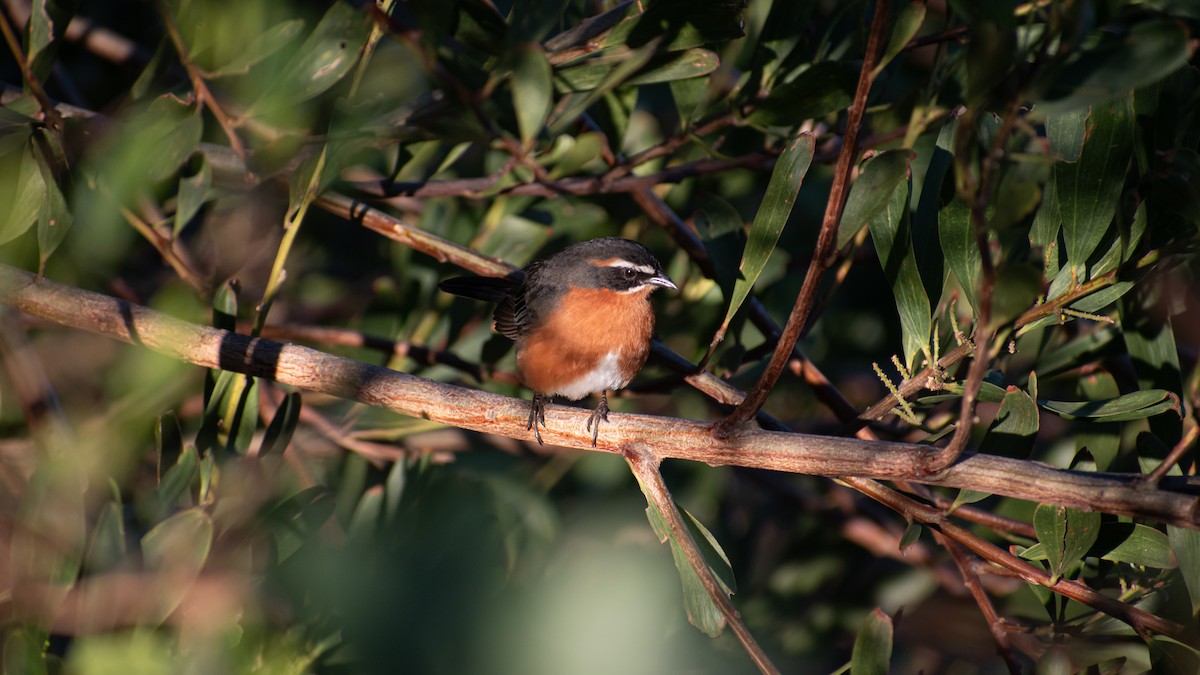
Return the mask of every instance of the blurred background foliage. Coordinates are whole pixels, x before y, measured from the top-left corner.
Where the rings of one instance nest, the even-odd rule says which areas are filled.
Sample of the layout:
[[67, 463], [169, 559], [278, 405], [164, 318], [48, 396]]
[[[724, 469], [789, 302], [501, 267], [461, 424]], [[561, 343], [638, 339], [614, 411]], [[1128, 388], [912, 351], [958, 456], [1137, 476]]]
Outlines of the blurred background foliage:
[[[4, 0], [10, 44], [0, 62], [0, 260], [62, 282], [146, 304], [187, 320], [287, 339], [420, 375], [522, 396], [508, 342], [492, 334], [483, 307], [437, 293], [437, 280], [461, 271], [337, 214], [329, 195], [356, 197], [409, 225], [518, 266], [581, 239], [619, 234], [650, 245], [682, 290], [655, 297], [662, 342], [698, 362], [720, 326], [729, 327], [708, 368], [745, 391], [755, 384], [812, 256], [876, 5], [868, 2], [481, 0], [378, 2]], [[621, 457], [563, 451], [452, 429], [173, 360], [8, 313], [0, 321], [5, 370], [0, 395], [0, 608], [5, 673], [331, 672], [574, 673], [752, 672], [753, 666], [728, 631], [713, 641], [688, 625], [686, 591], [644, 515], [646, 505]], [[1200, 219], [1200, 11], [1188, 0], [893, 3], [860, 143], [864, 149], [815, 321], [799, 347], [860, 413], [896, 384], [967, 341], [985, 304], [995, 336], [972, 448], [1087, 471], [1151, 472], [1172, 452], [1169, 475], [1195, 476], [1198, 317], [1195, 250]], [[1184, 626], [1183, 640], [1143, 635], [1099, 612], [978, 564], [971, 571], [1003, 618], [989, 623], [940, 540], [864, 497], [824, 479], [675, 463], [663, 467], [676, 500], [711, 531], [737, 577], [735, 602], [763, 647], [783, 672], [879, 672], [1004, 673], [990, 627], [1007, 633], [1009, 665], [1039, 672], [1195, 672], [1200, 541], [1196, 531], [946, 489], [935, 494], [1018, 522], [972, 530], [1042, 565]], [[933, 376], [937, 385], [874, 428], [883, 437], [930, 442], [954, 430], [965, 373], [961, 358]], [[615, 409], [713, 421], [726, 412], [654, 360]], [[801, 378], [785, 374], [765, 410], [800, 432], [853, 433]], [[813, 155], [789, 175], [799, 194], [768, 191], [776, 156], [798, 138]], [[658, 200], [682, 220], [661, 222], [645, 207]], [[989, 272], [974, 236], [986, 231]]]

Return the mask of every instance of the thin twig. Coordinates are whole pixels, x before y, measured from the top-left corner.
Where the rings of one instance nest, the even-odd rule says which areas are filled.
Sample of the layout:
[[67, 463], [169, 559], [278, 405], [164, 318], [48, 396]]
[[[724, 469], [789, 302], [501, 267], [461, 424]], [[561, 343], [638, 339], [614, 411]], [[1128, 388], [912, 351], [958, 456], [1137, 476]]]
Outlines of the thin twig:
[[857, 153], [857, 140], [872, 83], [872, 74], [882, 52], [889, 16], [890, 0], [877, 0], [863, 63], [853, 102], [848, 111], [846, 127], [825, 214], [812, 261], [806, 273], [802, 287], [773, 355], [758, 382], [740, 405], [713, 429], [719, 435], [729, 434], [736, 427], [750, 420], [762, 406], [790, 357], [793, 348], [803, 333], [813, 307], [822, 277], [830, 265], [838, 228], [845, 203], [853, 161]]
[[187, 46], [182, 38], [166, 0], [157, 0], [158, 5], [167, 33], [192, 84], [198, 107], [207, 108], [213, 115], [229, 140], [231, 148], [244, 163], [247, 158], [245, 147], [238, 136], [232, 119], [226, 114], [209, 88], [201, 70], [192, 60]]
[[982, 612], [996, 643], [998, 652], [1013, 675], [1018, 675], [1021, 671], [1021, 664], [1013, 650], [1004, 619], [1000, 617], [974, 569], [966, 552], [955, 542], [942, 532], [935, 530], [933, 533], [935, 538], [952, 556], [966, 586]]
[[[1046, 317], [1057, 315], [1064, 308], [1083, 298], [1123, 280], [1131, 272], [1144, 272], [1159, 263], [1165, 255], [1163, 251], [1154, 250], [1136, 259], [1128, 261], [1123, 265], [1027, 310], [1014, 322], [1013, 327], [1019, 331]], [[935, 367], [927, 367], [896, 387], [901, 396], [907, 398], [925, 389], [930, 382], [938, 381], [941, 374], [964, 359], [972, 351], [968, 345], [959, 345], [939, 359]], [[859, 425], [884, 418], [897, 404], [899, 400], [890, 393], [859, 415]]]
[[845, 482], [898, 512], [921, 522], [938, 531], [991, 562], [1016, 572], [1026, 582], [1043, 586], [1057, 593], [1101, 611], [1128, 624], [1143, 637], [1152, 632], [1175, 636], [1184, 636], [1185, 627], [1104, 595], [1077, 582], [1061, 577], [1053, 582], [1049, 573], [950, 522], [937, 510], [908, 498], [873, 480], [849, 477]]
[[775, 674], [780, 672], [758, 644], [750, 632], [697, 545], [673, 500], [659, 470], [660, 460], [648, 446], [633, 444], [625, 449], [623, 453], [627, 462], [637, 477], [646, 495], [666, 520], [669, 529], [710, 597], [748, 654], [762, 673]]
[[1188, 427], [1181, 439], [1172, 449], [1164, 459], [1144, 480], [1151, 485], [1157, 484], [1195, 443], [1200, 435], [1200, 427], [1193, 418], [1188, 418]]
[[62, 131], [62, 119], [54, 102], [47, 94], [33, 72], [32, 66], [21, 48], [20, 42], [9, 24], [7, 16], [0, 12], [0, 29], [6, 42], [18, 65], [26, 84], [42, 111], [45, 123], [53, 130]]

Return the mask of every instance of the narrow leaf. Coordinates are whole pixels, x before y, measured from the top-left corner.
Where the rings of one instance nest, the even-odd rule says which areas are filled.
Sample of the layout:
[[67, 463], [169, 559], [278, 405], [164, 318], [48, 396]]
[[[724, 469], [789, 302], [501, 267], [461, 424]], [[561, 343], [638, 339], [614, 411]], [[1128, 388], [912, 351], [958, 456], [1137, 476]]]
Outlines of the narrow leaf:
[[1089, 550], [1098, 537], [1101, 520], [1100, 513], [1085, 512], [1056, 505], [1041, 504], [1035, 511], [1033, 522], [1036, 534], [1046, 554], [1053, 582], [1060, 578], [1071, 566], [1080, 561]]
[[1155, 528], [1140, 524], [1116, 522], [1102, 524], [1099, 536], [1088, 555], [1111, 561], [1156, 568], [1168, 569], [1175, 568], [1177, 564], [1172, 552], [1168, 536]]
[[665, 518], [654, 502], [647, 497], [647, 515], [652, 527], [662, 542], [670, 544], [673, 558], [682, 583], [684, 605], [690, 623], [710, 637], [715, 638], [721, 634], [726, 624], [725, 618], [705, 588], [696, 570], [691, 566], [679, 542], [672, 535]]
[[282, 453], [290, 443], [293, 434], [298, 423], [302, 405], [300, 393], [292, 392], [285, 396], [265, 432], [260, 446], [259, 455], [263, 456], [277, 452]]
[[154, 603], [155, 612], [151, 615], [156, 623], [165, 620], [177, 607], [204, 566], [212, 546], [214, 527], [210, 516], [203, 509], [193, 508], [178, 513], [163, 521], [146, 533], [141, 542], [142, 553], [148, 567], [159, 572], [153, 579], [151, 588], [147, 590]]
[[1094, 419], [1106, 422], [1117, 422], [1143, 418], [1172, 409], [1179, 410], [1179, 401], [1172, 393], [1158, 389], [1134, 392], [1111, 399], [1087, 401], [1067, 401], [1039, 400], [1038, 405], [1048, 411], [1067, 419]]
[[940, 242], [947, 266], [956, 278], [968, 303], [974, 308], [978, 308], [977, 290], [979, 286], [981, 258], [979, 248], [976, 243], [969, 207], [960, 199], [954, 199], [942, 208], [938, 216], [938, 230]]
[[1200, 531], [1168, 525], [1167, 530], [1168, 540], [1191, 599], [1193, 617], [1200, 611]]
[[792, 81], [775, 86], [767, 96], [747, 119], [748, 124], [767, 126], [794, 126], [807, 119], [819, 118], [850, 106], [858, 75], [858, 68], [839, 62], [821, 62], [812, 65]]
[[8, 203], [0, 203], [0, 244], [6, 243], [25, 233], [37, 220], [43, 204], [46, 199], [47, 187], [31, 143], [26, 142], [25, 147], [22, 151], [12, 153], [0, 158], [0, 177], [5, 181], [0, 187], [0, 197], [9, 197]]
[[45, 187], [44, 200], [38, 212], [39, 271], [44, 270], [46, 262], [64, 239], [72, 224], [73, 217], [61, 188], [55, 178], [48, 161], [35, 143], [35, 155], [42, 182]]
[[[1050, 125], [1052, 148], [1064, 150], [1064, 160], [1054, 163], [1053, 176], [1068, 264], [1074, 269], [1074, 278], [1081, 282], [1089, 278], [1088, 261], [1110, 228], [1132, 156], [1133, 128], [1128, 97], [1109, 104], [1093, 107], [1085, 118], [1061, 127], [1061, 135], [1052, 132], [1060, 126]], [[1068, 159], [1079, 141], [1083, 142], [1076, 162]]]
[[863, 165], [859, 175], [851, 187], [839, 226], [837, 247], [841, 248], [851, 241], [858, 232], [881, 213], [885, 212], [896, 194], [897, 187], [905, 180], [913, 154], [905, 149], [886, 151], [866, 161]]
[[1137, 23], [1127, 32], [1106, 32], [1100, 43], [1084, 52], [1064, 68], [1046, 71], [1044, 79], [1044, 102], [1037, 105], [1035, 110], [1049, 119], [1064, 112], [1103, 102], [1164, 78], [1184, 64], [1189, 57], [1188, 31], [1181, 22], [1166, 18], [1155, 18]]
[[877, 76], [904, 48], [920, 29], [926, 15], [926, 6], [924, 1], [913, 1], [904, 7], [897, 18], [887, 47], [882, 58], [873, 73]]
[[552, 76], [551, 68], [544, 52], [538, 44], [526, 43], [516, 48], [512, 88], [513, 104], [516, 111], [519, 131], [523, 144], [529, 148], [540, 132], [550, 111], [553, 99]]
[[347, 2], [333, 3], [309, 36], [303, 42], [290, 63], [284, 76], [278, 79], [276, 85], [256, 106], [268, 101], [273, 105], [293, 104], [307, 100], [327, 90], [347, 75], [356, 64], [370, 32], [369, 14], [357, 10]]
[[208, 72], [208, 76], [212, 78], [247, 74], [253, 66], [268, 58], [290, 43], [296, 40], [304, 26], [304, 21], [300, 19], [292, 19], [278, 23], [260, 34], [237, 56], [224, 65]]
[[903, 352], [906, 367], [911, 368], [917, 355], [928, 348], [932, 328], [930, 305], [915, 254], [910, 231], [910, 212], [909, 208], [910, 188], [908, 181], [902, 180], [895, 185], [887, 206], [870, 219], [869, 224], [877, 255], [891, 286], [901, 324]]
[[880, 609], [876, 608], [868, 616], [860, 628], [853, 648], [851, 662], [851, 674], [856, 675], [887, 675], [890, 671], [890, 663], [892, 654], [894, 629], [892, 619]]
[[176, 210], [174, 218], [173, 236], [178, 237], [184, 228], [192, 219], [203, 205], [209, 198], [212, 180], [212, 171], [206, 158], [200, 157], [200, 168], [194, 176], [188, 177], [180, 177], [178, 186]]
[[766, 264], [790, 215], [798, 191], [811, 163], [814, 150], [814, 137], [806, 132], [793, 138], [778, 159], [748, 237], [740, 268], [741, 276], [735, 283], [733, 294], [723, 322], [712, 342], [713, 347], [722, 340], [730, 322], [750, 292]]
[[987, 433], [980, 445], [980, 453], [1023, 459], [1028, 458], [1037, 435], [1039, 424], [1037, 405], [1029, 395], [1015, 386], [1010, 386], [1006, 392], [1000, 408], [988, 429]]

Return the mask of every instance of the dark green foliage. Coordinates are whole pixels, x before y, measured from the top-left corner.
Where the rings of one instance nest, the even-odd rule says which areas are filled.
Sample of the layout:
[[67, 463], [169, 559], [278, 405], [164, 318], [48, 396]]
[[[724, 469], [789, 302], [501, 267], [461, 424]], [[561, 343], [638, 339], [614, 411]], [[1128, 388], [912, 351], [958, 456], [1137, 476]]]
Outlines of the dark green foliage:
[[[708, 0], [422, 0], [381, 3], [187, 0], [93, 2], [4, 2], [22, 50], [0, 61], [0, 261], [221, 329], [315, 347], [430, 378], [521, 396], [510, 342], [494, 336], [481, 306], [436, 292], [438, 280], [463, 272], [502, 274], [584, 238], [625, 235], [651, 247], [681, 290], [656, 295], [657, 333], [666, 347], [744, 392], [760, 378], [813, 257], [863, 64], [875, 3]], [[737, 673], [754, 669], [657, 507], [647, 506], [621, 457], [553, 451], [331, 399], [232, 371], [251, 362], [268, 374], [278, 354], [175, 343], [171, 359], [107, 340], [0, 316], [0, 640], [4, 673], [110, 672]], [[970, 426], [968, 452], [1051, 464], [1086, 479], [1121, 471], [1145, 490], [1196, 492], [1197, 246], [1200, 241], [1200, 13], [1187, 0], [993, 3], [894, 1], [879, 47], [843, 214], [796, 359], [768, 398], [762, 423], [814, 434], [854, 435], [858, 416], [906, 379], [922, 387], [869, 432], [883, 439], [944, 445], [959, 425]], [[1197, 672], [1200, 535], [1195, 527], [1164, 526], [1112, 501], [1099, 513], [1053, 493], [1037, 504], [955, 487], [912, 488], [911, 497], [943, 511], [936, 519], [895, 513], [825, 478], [684, 463], [664, 464], [665, 479], [706, 562], [775, 667], [798, 672], [1001, 672], [1006, 661], [1041, 672]], [[730, 410], [689, 386], [696, 372], [654, 360], [614, 410], [715, 421]], [[1044, 586], [992, 572], [1006, 550], [1063, 584], [1078, 582], [1180, 628], [1145, 633]], [[966, 363], [988, 361], [974, 419], [960, 418]], [[944, 522], [966, 526], [994, 546], [989, 553], [947, 542]], [[999, 651], [984, 616], [994, 607], [1012, 640]], [[992, 606], [982, 612], [963, 586], [978, 579]], [[124, 304], [94, 324], [130, 326]], [[67, 32], [70, 19], [91, 22], [92, 32]], [[986, 307], [990, 343], [975, 331]]]

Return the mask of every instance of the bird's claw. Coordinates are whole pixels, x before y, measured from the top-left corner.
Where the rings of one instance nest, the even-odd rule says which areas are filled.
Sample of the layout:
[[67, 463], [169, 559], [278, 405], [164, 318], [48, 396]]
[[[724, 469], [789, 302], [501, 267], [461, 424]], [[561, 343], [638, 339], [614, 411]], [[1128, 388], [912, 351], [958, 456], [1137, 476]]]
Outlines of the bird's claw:
[[607, 422], [609, 410], [607, 400], [606, 391], [602, 393], [600, 403], [590, 416], [586, 425], [586, 429], [592, 432], [592, 446], [596, 448], [599, 428], [601, 421]]
[[530, 412], [528, 417], [527, 430], [532, 429], [535, 437], [539, 445], [543, 445], [539, 427], [546, 427], [545, 418], [545, 406], [549, 399], [539, 394], [535, 394], [531, 402]]

